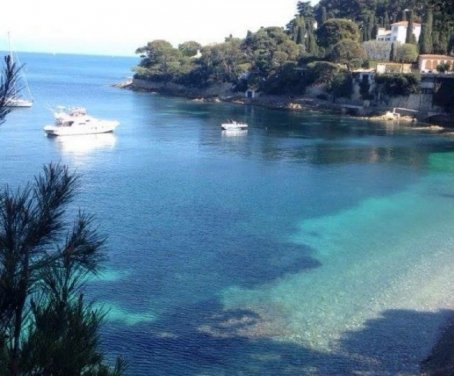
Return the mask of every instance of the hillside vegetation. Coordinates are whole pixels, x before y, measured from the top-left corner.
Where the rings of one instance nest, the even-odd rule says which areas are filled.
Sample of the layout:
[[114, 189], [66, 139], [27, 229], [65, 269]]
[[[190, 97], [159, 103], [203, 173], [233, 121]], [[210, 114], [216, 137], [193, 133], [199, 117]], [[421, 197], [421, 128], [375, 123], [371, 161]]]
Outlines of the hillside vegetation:
[[[321, 0], [317, 6], [311, 6], [309, 2], [297, 2], [297, 15], [284, 27], [264, 27], [254, 32], [249, 31], [244, 39], [227, 37], [223, 43], [203, 47], [195, 41], [188, 41], [175, 47], [165, 40], [154, 40], [136, 50], [142, 59], [135, 70], [135, 77], [157, 82], [180, 84], [186, 87], [203, 88], [216, 84], [229, 83], [239, 92], [249, 88], [271, 94], [302, 94], [308, 86], [317, 83], [325, 84], [330, 93], [345, 92], [351, 80], [351, 70], [360, 67], [368, 67], [376, 60], [413, 63], [420, 53], [454, 54], [454, 7], [451, 0]], [[410, 32], [404, 45], [375, 41], [378, 28], [390, 29], [392, 22], [407, 20], [410, 26], [417, 22], [422, 24], [421, 36], [418, 43]]]

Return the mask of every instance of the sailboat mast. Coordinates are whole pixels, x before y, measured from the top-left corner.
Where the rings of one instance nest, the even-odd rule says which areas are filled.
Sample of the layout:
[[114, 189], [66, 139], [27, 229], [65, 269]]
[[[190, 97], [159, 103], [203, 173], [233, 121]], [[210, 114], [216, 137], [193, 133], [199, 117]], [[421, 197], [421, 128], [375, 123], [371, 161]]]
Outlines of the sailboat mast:
[[8, 42], [9, 54], [11, 62], [12, 63], [14, 62], [13, 59], [12, 47], [11, 40], [11, 36], [9, 30], [7, 33], [8, 38]]

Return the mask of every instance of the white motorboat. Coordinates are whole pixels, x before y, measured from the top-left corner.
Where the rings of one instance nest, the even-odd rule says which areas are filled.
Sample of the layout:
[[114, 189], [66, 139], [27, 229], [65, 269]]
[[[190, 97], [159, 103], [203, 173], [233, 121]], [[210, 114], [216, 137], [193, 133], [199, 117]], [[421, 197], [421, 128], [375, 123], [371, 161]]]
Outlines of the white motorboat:
[[56, 112], [54, 113], [55, 119], [55, 124], [45, 126], [44, 129], [45, 133], [49, 136], [59, 136], [80, 135], [97, 134], [113, 132], [115, 128], [119, 125], [119, 121], [97, 119], [91, 116], [87, 115], [86, 109], [81, 107], [77, 107], [73, 108], [61, 108]]
[[232, 120], [221, 124], [221, 128], [225, 130], [243, 130], [248, 128], [248, 126], [246, 123], [238, 122]]

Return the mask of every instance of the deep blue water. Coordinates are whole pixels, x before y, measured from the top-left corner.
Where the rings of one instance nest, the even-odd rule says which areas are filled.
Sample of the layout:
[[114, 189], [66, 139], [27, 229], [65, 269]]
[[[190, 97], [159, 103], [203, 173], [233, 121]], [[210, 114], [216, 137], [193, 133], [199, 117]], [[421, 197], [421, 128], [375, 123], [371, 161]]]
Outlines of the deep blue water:
[[[108, 356], [123, 355], [129, 363], [128, 375], [347, 375], [357, 371], [381, 375], [414, 374], [418, 362], [427, 353], [449, 311], [454, 267], [454, 203], [454, 137], [422, 131], [315, 113], [293, 113], [229, 104], [203, 104], [190, 101], [117, 89], [110, 85], [126, 78], [137, 60], [129, 58], [64, 55], [20, 54], [35, 102], [33, 108], [14, 111], [0, 129], [0, 183], [18, 186], [37, 174], [44, 163], [62, 161], [82, 175], [82, 185], [74, 205], [94, 214], [102, 232], [108, 235], [109, 260], [102, 277], [88, 285], [89, 295], [110, 311], [101, 337]], [[94, 116], [119, 120], [121, 124], [115, 134], [54, 139], [44, 137], [42, 126], [53, 122], [51, 109], [58, 105], [84, 105]], [[229, 117], [249, 123], [248, 134], [232, 135], [221, 133], [219, 124]]]

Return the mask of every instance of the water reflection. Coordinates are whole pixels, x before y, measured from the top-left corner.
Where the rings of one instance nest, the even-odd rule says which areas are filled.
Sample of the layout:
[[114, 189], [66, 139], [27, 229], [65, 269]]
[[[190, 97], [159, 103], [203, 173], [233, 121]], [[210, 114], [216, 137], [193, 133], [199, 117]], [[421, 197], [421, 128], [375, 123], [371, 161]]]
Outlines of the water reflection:
[[232, 129], [228, 130], [223, 130], [222, 133], [222, 137], [228, 138], [233, 137], [231, 138], [242, 137], [247, 136], [248, 132], [248, 130], [240, 129]]
[[64, 153], [72, 154], [77, 155], [83, 155], [88, 154], [98, 149], [114, 149], [116, 142], [116, 136], [112, 133], [104, 133], [106, 134], [83, 135], [78, 135], [62, 137], [57, 137], [50, 140], [56, 143], [60, 150]]

